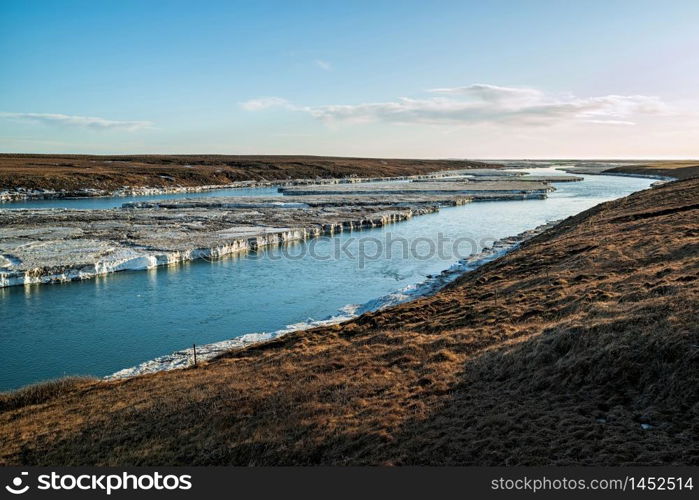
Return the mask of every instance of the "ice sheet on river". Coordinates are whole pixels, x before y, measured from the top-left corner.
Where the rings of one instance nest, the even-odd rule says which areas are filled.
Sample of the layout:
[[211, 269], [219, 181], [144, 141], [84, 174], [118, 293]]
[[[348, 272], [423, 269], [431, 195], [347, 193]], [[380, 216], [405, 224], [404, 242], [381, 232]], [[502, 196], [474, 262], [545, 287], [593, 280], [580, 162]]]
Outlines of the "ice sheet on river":
[[[202, 198], [125, 203], [121, 208], [102, 210], [39, 209], [0, 210], [0, 287], [82, 280], [109, 273], [127, 270], [141, 270], [201, 258], [216, 258], [231, 254], [352, 230], [376, 227], [437, 211], [440, 206], [464, 204], [476, 199], [481, 201], [546, 197], [551, 185], [534, 182], [494, 182], [472, 183], [465, 192], [460, 183], [446, 182], [386, 184], [376, 193], [366, 189], [370, 184], [341, 185], [341, 192], [329, 192], [312, 196], [297, 192], [287, 199], [258, 197]], [[328, 185], [301, 189], [321, 190]]]

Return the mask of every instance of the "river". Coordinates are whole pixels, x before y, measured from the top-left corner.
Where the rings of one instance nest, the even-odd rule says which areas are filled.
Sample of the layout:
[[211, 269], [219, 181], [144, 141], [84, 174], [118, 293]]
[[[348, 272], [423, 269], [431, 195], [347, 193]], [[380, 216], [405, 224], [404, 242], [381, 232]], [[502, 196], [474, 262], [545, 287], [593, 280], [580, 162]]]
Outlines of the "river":
[[[547, 222], [573, 215], [599, 203], [649, 187], [653, 180], [629, 177], [585, 175], [583, 182], [559, 183], [547, 200], [484, 202], [448, 208], [398, 224], [211, 261], [197, 261], [145, 271], [122, 272], [87, 281], [0, 289], [0, 391], [64, 375], [106, 375], [188, 346], [234, 338], [247, 333], [273, 331], [290, 325], [327, 318], [355, 304], [362, 304], [417, 283], [451, 266], [460, 256], [477, 251], [499, 238], [512, 235]], [[28, 206], [98, 208], [117, 206], [134, 198], [86, 200], [54, 200], [26, 202]], [[261, 190], [236, 190], [236, 195], [274, 194], [274, 187]], [[533, 174], [556, 174], [552, 168], [530, 169]], [[213, 191], [185, 196], [219, 196], [226, 193]], [[432, 251], [438, 239], [444, 242], [442, 252]], [[390, 256], [386, 250], [387, 237], [394, 242]], [[359, 250], [363, 246], [366, 259], [360, 263]], [[384, 244], [384, 252], [377, 252], [379, 243]], [[458, 254], [452, 250], [458, 238]], [[404, 255], [404, 241], [409, 255]]]

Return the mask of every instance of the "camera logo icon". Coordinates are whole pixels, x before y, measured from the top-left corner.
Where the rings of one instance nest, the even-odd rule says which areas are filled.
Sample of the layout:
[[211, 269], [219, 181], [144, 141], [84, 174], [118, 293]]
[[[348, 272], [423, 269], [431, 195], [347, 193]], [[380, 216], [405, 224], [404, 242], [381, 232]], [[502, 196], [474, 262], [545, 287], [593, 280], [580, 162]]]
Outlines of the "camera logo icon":
[[28, 472], [21, 472], [21, 475], [16, 477], [12, 479], [12, 485], [6, 485], [5, 487], [7, 491], [13, 494], [19, 495], [25, 493], [29, 488], [29, 484], [22, 487], [23, 481], [23, 476], [28, 476]]

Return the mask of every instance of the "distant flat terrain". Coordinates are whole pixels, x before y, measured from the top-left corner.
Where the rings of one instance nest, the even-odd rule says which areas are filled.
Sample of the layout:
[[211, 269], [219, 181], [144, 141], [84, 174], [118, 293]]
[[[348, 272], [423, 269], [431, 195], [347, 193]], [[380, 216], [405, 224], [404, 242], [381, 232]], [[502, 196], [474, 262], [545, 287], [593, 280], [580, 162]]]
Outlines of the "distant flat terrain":
[[266, 181], [296, 179], [359, 177], [390, 177], [425, 174], [446, 170], [498, 166], [483, 162], [456, 160], [421, 160], [303, 156], [176, 155], [135, 155], [113, 156], [0, 154], [0, 190], [14, 190], [20, 188], [31, 190], [77, 191], [83, 189], [116, 190], [125, 186], [169, 188], [179, 186], [223, 185], [241, 181]]
[[[249, 181], [258, 182], [300, 179], [323, 179], [357, 177], [398, 177], [429, 174], [445, 170], [501, 168], [497, 161], [356, 158], [305, 156], [175, 155], [68, 155], [0, 154], [0, 191], [39, 190], [65, 192], [69, 195], [86, 196], [85, 190], [95, 190], [103, 194], [129, 187], [170, 189], [180, 187], [190, 188]], [[618, 161], [619, 165], [610, 164], [599, 166], [599, 162], [580, 162], [582, 171], [644, 175], [667, 176], [683, 179], [699, 176], [699, 161]]]
[[620, 160], [612, 161], [582, 161], [565, 161], [569, 166], [561, 169], [571, 173], [580, 174], [630, 175], [664, 177], [679, 179], [687, 179], [699, 176], [699, 160], [676, 160], [654, 161], [629, 160], [629, 161]]

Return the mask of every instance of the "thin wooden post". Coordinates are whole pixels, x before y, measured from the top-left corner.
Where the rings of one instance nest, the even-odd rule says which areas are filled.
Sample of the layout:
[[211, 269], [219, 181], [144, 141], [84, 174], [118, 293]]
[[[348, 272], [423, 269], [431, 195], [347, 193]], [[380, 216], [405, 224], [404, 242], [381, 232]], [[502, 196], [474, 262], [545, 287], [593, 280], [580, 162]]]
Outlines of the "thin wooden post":
[[197, 366], [197, 359], [196, 346], [197, 345], [193, 344], [193, 350], [194, 362], [194, 366]]

